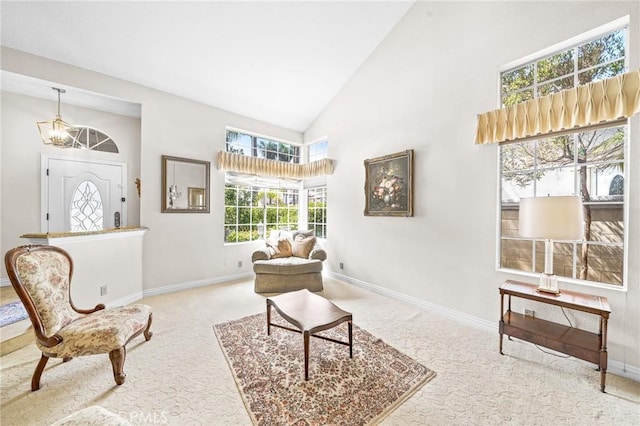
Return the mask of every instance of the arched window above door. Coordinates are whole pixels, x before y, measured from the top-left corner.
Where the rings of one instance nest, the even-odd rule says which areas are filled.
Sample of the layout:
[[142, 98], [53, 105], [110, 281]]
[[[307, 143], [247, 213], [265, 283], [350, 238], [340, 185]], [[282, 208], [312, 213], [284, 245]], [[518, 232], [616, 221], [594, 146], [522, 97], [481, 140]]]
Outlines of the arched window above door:
[[73, 147], [76, 148], [115, 153], [119, 152], [117, 145], [110, 136], [97, 129], [85, 126], [75, 126], [66, 131], [73, 140]]

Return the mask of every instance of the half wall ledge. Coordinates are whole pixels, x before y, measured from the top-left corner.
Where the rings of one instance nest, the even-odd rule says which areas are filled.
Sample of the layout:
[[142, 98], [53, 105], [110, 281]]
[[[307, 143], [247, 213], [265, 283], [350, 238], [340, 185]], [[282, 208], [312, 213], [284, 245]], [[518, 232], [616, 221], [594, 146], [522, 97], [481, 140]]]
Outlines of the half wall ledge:
[[[123, 237], [142, 235], [150, 228], [144, 227], [123, 227], [121, 228], [110, 228], [97, 231], [84, 231], [45, 233], [29, 233], [21, 235], [20, 238], [28, 239], [33, 244], [54, 244], [54, 240], [61, 238], [94, 237], [92, 236]], [[115, 235], [118, 234], [124, 234], [126, 235]]]
[[32, 233], [21, 235], [21, 238], [27, 239], [29, 244], [43, 244], [57, 246], [67, 251], [71, 256], [74, 266], [71, 289], [71, 296], [74, 304], [80, 308], [90, 308], [101, 302], [110, 307], [123, 305], [135, 302], [143, 297], [142, 267], [143, 263], [143, 237], [148, 228], [144, 227], [125, 227], [86, 232]]

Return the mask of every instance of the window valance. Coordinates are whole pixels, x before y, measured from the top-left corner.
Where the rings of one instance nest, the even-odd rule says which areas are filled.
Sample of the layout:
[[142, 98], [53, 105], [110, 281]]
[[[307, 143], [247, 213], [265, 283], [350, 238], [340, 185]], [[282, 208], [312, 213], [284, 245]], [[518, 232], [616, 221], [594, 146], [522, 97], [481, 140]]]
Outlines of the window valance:
[[302, 179], [325, 175], [329, 175], [333, 173], [333, 161], [327, 158], [305, 164], [289, 163], [268, 159], [248, 156], [222, 151], [218, 155], [218, 169], [223, 170], [250, 174], [262, 176], [269, 176], [296, 179]]
[[478, 115], [475, 144], [498, 143], [542, 135], [544, 136], [569, 129], [586, 127], [630, 117], [640, 111], [640, 69], [607, 79], [576, 87]]

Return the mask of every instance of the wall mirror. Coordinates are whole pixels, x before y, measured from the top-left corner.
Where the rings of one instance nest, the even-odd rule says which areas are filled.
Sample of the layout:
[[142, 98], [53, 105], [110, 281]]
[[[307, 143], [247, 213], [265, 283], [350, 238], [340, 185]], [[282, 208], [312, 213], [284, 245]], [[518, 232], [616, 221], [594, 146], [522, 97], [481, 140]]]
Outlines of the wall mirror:
[[210, 177], [210, 162], [162, 155], [162, 199], [161, 212], [166, 213], [210, 213], [210, 191], [209, 187]]

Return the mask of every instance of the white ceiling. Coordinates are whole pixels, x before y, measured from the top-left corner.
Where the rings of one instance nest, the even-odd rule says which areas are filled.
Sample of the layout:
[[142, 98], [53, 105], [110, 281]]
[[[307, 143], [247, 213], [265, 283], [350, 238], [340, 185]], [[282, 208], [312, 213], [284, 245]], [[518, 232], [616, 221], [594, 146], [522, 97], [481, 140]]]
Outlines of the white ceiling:
[[[130, 81], [230, 111], [299, 131], [306, 129], [410, 8], [414, 1], [285, 1], [113, 2], [26, 2], [1, 2], [1, 43], [5, 46]], [[14, 75], [3, 73], [3, 90], [12, 83]], [[44, 83], [51, 99], [56, 94]], [[23, 78], [17, 85], [26, 84]]]

